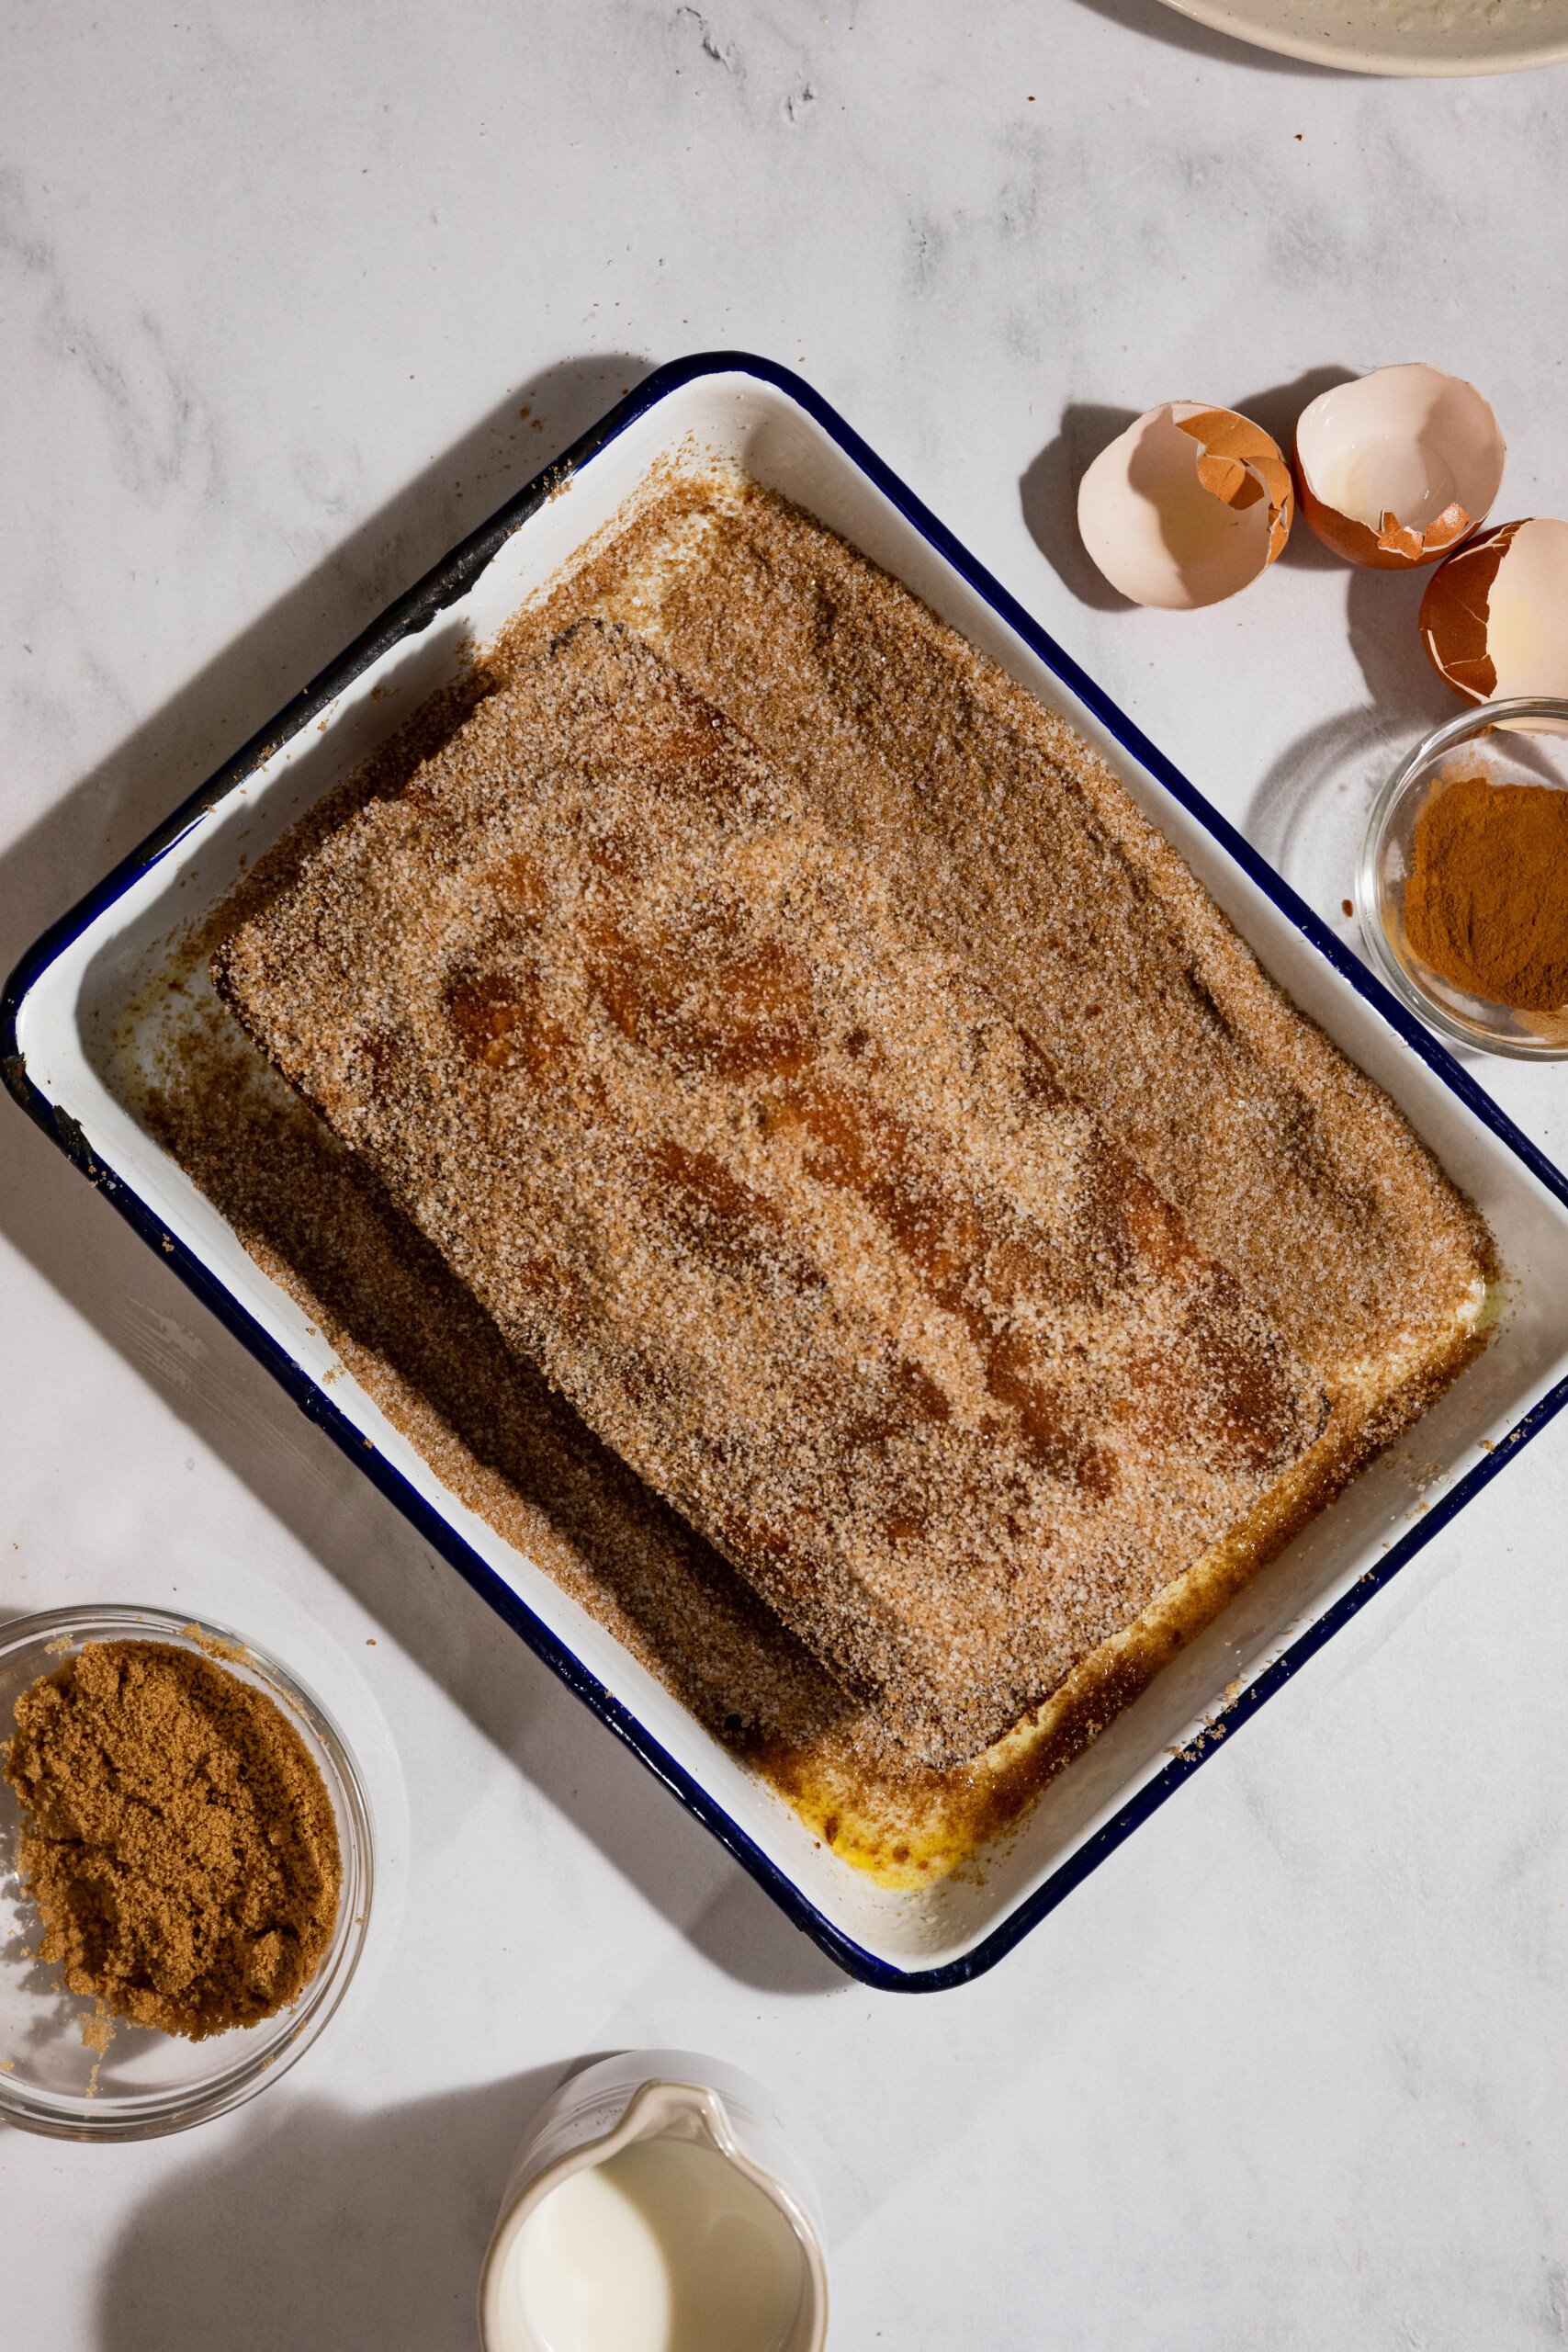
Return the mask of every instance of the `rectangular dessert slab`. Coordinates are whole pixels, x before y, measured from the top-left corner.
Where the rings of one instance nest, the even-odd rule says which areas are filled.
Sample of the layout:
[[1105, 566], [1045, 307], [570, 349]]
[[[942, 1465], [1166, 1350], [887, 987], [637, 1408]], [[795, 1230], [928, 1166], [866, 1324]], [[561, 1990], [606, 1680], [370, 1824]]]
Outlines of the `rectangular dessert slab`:
[[359, 809], [217, 952], [218, 990], [278, 1069], [378, 1179], [506, 1336], [630, 1467], [710, 1541], [833, 1674], [934, 1765], [975, 1756], [1061, 1684], [1088, 1644], [1080, 1583], [1092, 1582], [1109, 1634], [1226, 1532], [1323, 1429], [1327, 1396], [1057, 1077], [1042, 1051], [753, 746], [637, 638], [590, 617], [487, 697], [401, 794]]
[[[25, 956], [7, 986], [0, 1040], [7, 1082], [24, 1107], [440, 1552], [841, 1966], [890, 1989], [935, 1989], [976, 1976], [1014, 1945], [1389, 1579], [1568, 1398], [1568, 1182], [811, 389], [769, 361], [724, 353], [680, 361], [655, 374], [400, 601]], [[260, 852], [360, 764], [606, 525], [658, 465], [733, 464], [815, 514], [1078, 728], [1204, 884], [1273, 978], [1389, 1095], [1490, 1223], [1509, 1278], [1493, 1341], [1408, 1435], [1309, 1525], [969, 1869], [912, 1893], [885, 1888], [822, 1846], [783, 1800], [717, 1741], [592, 1616], [456, 1498], [347, 1373], [296, 1300], [261, 1271], [219, 1212], [139, 1121], [115, 1060], [92, 1040], [154, 1031], [165, 1012], [156, 983], [173, 935], [200, 922]]]

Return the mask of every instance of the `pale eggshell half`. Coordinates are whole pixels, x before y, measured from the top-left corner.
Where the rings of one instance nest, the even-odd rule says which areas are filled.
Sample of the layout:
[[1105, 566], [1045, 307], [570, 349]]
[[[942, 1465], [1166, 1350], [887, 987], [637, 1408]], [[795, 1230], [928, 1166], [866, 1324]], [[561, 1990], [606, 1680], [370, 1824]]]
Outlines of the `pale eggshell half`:
[[1277, 558], [1288, 537], [1294, 508], [1290, 469], [1278, 445], [1261, 428], [1235, 413], [1197, 401], [1168, 402], [1143, 414], [1094, 459], [1080, 481], [1077, 509], [1080, 534], [1087, 550], [1110, 582], [1135, 604], [1188, 610], [1216, 603], [1251, 582]]
[[1530, 518], [1505, 524], [1473, 540], [1442, 563], [1428, 582], [1418, 615], [1423, 641], [1438, 672], [1460, 694], [1474, 703], [1520, 696], [1568, 698], [1568, 520]]
[[1322, 393], [1302, 413], [1296, 430], [1296, 475], [1303, 514], [1319, 539], [1350, 562], [1379, 568], [1404, 569], [1438, 561], [1482, 524], [1500, 487], [1506, 449], [1491, 407], [1471, 384], [1417, 362], [1387, 367]]

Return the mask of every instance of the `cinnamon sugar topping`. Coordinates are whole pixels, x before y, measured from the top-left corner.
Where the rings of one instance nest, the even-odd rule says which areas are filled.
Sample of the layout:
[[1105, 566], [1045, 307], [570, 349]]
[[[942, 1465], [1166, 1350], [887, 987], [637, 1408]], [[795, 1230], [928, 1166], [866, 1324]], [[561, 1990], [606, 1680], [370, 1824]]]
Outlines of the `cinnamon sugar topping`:
[[[756, 1550], [745, 1577], [590, 1430], [353, 1151], [283, 1089], [227, 1014], [192, 983], [193, 1011], [147, 1105], [162, 1133], [272, 1273], [294, 1288], [355, 1374], [457, 1495], [560, 1582], [716, 1732], [748, 1753], [824, 1837], [895, 1883], [929, 1880], [997, 1831], [1475, 1351], [1494, 1258], [1487, 1232], [1392, 1105], [1266, 978], [1209, 896], [1079, 735], [886, 576], [799, 510], [735, 474], [658, 480], [454, 691], [244, 880], [219, 931], [264, 916], [358, 808], [395, 800], [486, 698], [539, 663], [558, 634], [591, 614], [632, 630], [747, 742], [711, 733], [715, 766], [763, 775], [898, 922], [914, 917], [928, 966], [956, 982], [907, 1151], [936, 1206], [912, 1216], [875, 1196], [900, 1163], [885, 1121], [909, 1123], [903, 998], [854, 1012], [809, 956], [803, 987], [783, 918], [692, 947], [693, 988], [671, 987], [637, 922], [600, 940], [592, 1050], [696, 1069], [712, 1117], [639, 1136], [641, 1198], [658, 1202], [661, 1242], [714, 1299], [747, 1293], [756, 1314], [825, 1315], [840, 1261], [877, 1274], [897, 1349], [878, 1360], [879, 1464], [997, 1420], [1006, 1459], [1028, 1463], [1029, 1369], [984, 1348], [940, 1272], [955, 1171], [969, 1206], [1026, 1203], [1023, 1130], [1071, 1114], [1158, 1210], [1138, 1249], [1168, 1227], [1216, 1301], [1227, 1295], [1280, 1408], [1260, 1414], [1243, 1380], [1217, 1457], [1250, 1493], [1207, 1551], [1155, 1544], [1134, 1580], [1086, 1594], [1077, 1662], [1037, 1710], [969, 1763], [928, 1766], [759, 1597]], [[516, 945], [454, 969], [419, 1016], [443, 1024], [454, 1079], [470, 1103], [571, 1084], [577, 1035]], [[1036, 1421], [1036, 1453], [1076, 1446], [1078, 1480], [1030, 1466], [1086, 1519], [1103, 1432], [1096, 1417]], [[514, 944], [539, 915], [542, 871], [515, 846], [497, 860], [483, 903]], [[638, 865], [639, 831], [604, 822], [592, 835], [606, 910]], [[400, 1051], [392, 1022], [359, 1031], [363, 1072], [386, 1085]], [[979, 1166], [956, 1116], [979, 1106], [999, 1143]], [[1028, 1038], [1050, 1100], [1022, 1116]], [[897, 1506], [881, 1542], [890, 1562], [915, 1542]], [[960, 1069], [955, 1040], [980, 1026], [991, 1048]], [[753, 1128], [717, 1116], [721, 1098], [764, 1111]], [[1314, 1394], [1327, 1415], [1303, 1453]], [[725, 1041], [711, 1035], [717, 972]], [[1185, 1375], [1160, 1408], [1179, 1419]]]
[[220, 987], [282, 1070], [381, 1177], [519, 1350], [536, 1358], [592, 1426], [716, 1544], [820, 1659], [935, 1763], [984, 1747], [1229, 1526], [1323, 1426], [1325, 1396], [1228, 1274], [1196, 1251], [1182, 1219], [1066, 1092], [1047, 1057], [725, 721], [628, 633], [585, 622], [483, 703], [399, 800], [370, 806], [305, 864], [296, 883], [219, 951]]

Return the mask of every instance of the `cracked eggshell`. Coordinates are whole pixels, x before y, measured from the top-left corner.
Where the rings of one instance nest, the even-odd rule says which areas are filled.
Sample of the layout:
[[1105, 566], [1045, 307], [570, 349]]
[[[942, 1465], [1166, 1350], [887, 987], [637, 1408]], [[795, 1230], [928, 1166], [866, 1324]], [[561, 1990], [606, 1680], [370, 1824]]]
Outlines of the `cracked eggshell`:
[[1498, 492], [1506, 450], [1491, 407], [1472, 385], [1420, 363], [1389, 366], [1322, 393], [1304, 409], [1296, 427], [1295, 469], [1303, 513], [1314, 534], [1337, 555], [1359, 565], [1399, 570], [1438, 561], [1480, 527]]
[[1445, 560], [1429, 581], [1418, 614], [1423, 641], [1438, 673], [1461, 695], [1475, 703], [1521, 696], [1568, 698], [1568, 522], [1549, 518], [1529, 518], [1505, 524], [1473, 540]]
[[1290, 469], [1278, 445], [1261, 428], [1235, 413], [1194, 401], [1168, 402], [1143, 414], [1094, 459], [1080, 481], [1077, 506], [1079, 533], [1093, 561], [1115, 588], [1138, 605], [1190, 610], [1218, 602], [1246, 586], [1274, 560], [1288, 539], [1294, 506]]

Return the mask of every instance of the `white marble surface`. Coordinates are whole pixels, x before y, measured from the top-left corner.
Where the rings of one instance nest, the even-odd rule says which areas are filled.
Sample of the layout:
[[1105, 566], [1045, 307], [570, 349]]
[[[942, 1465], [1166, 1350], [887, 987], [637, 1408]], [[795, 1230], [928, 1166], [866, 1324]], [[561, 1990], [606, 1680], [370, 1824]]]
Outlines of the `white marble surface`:
[[[4, 962], [380, 605], [656, 358], [729, 344], [796, 363], [1336, 921], [1363, 808], [1395, 750], [1448, 705], [1416, 650], [1410, 584], [1344, 572], [1303, 544], [1240, 603], [1193, 617], [1106, 609], [1066, 523], [1075, 473], [1126, 411], [1191, 394], [1281, 419], [1323, 370], [1420, 356], [1474, 377], [1495, 401], [1512, 447], [1502, 513], [1568, 512], [1563, 390], [1568, 72], [1444, 85], [1356, 81], [1250, 56], [1145, 0], [831, 0], [831, 6], [469, 0], [120, 7], [5, 0], [0, 250], [5, 301], [0, 956]], [[1012, 1958], [977, 1987], [922, 2001], [846, 1984], [347, 1467], [9, 1105], [0, 1105], [0, 1607], [116, 1597], [208, 1608], [314, 1665], [370, 1750], [389, 1874], [365, 1976], [322, 2043], [257, 2104], [198, 2134], [133, 2149], [74, 2149], [0, 2132], [0, 2343], [35, 2352], [441, 2352], [469, 2346], [475, 2268], [514, 2137], [568, 2061], [634, 2042], [704, 2044], [763, 2074], [805, 2114], [830, 2220], [839, 2346], [913, 2352], [1382, 2346], [1495, 2352], [1568, 2342], [1568, 2259], [1565, 1427], [1549, 1434]], [[1568, 1157], [1568, 1078], [1493, 1064], [1480, 1073], [1549, 1152]]]

